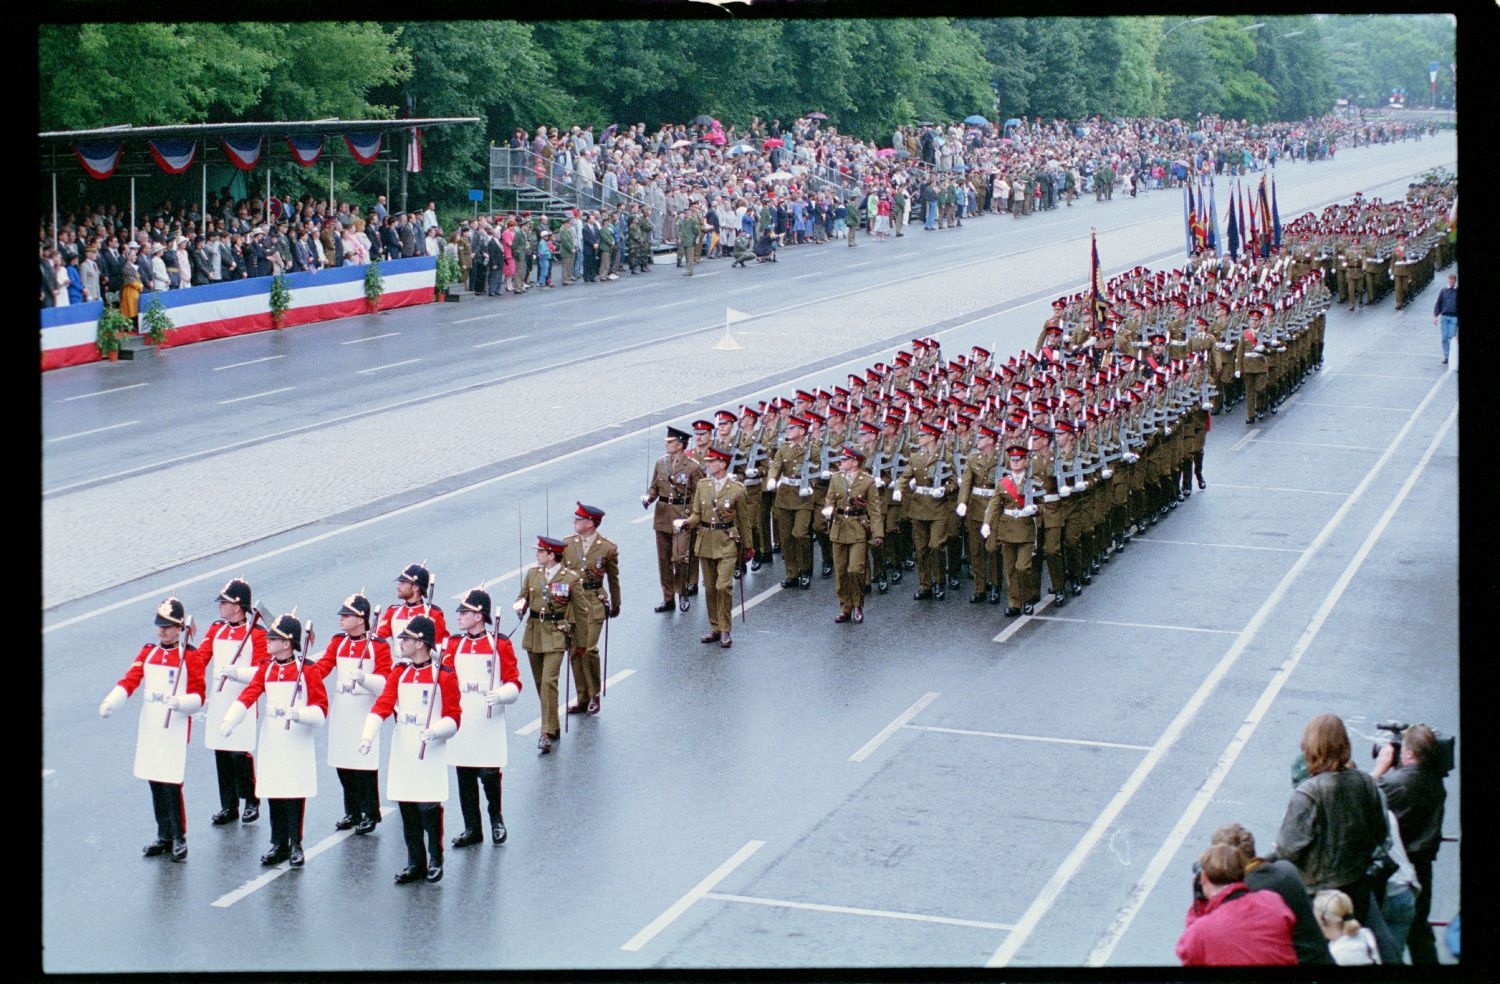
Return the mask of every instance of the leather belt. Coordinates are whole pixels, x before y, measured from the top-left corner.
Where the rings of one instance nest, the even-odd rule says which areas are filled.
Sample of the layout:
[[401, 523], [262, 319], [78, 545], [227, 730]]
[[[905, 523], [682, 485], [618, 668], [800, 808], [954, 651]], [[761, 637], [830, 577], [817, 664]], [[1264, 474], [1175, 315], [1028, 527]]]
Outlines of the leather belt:
[[726, 530], [734, 527], [736, 523], [730, 522], [724, 523], [708, 523], [700, 524], [705, 528], [711, 530]]
[[588, 581], [582, 581], [582, 587], [587, 590], [597, 590], [601, 589], [603, 585], [603, 580], [590, 582]]
[[993, 497], [996, 491], [994, 488], [972, 487], [970, 491], [975, 495], [986, 498]]
[[867, 515], [867, 510], [863, 509], [837, 509], [836, 512], [839, 515], [849, 517], [858, 517]]
[[563, 614], [547, 614], [534, 612], [529, 612], [529, 619], [536, 620], [551, 621], [553, 622], [562, 620]]
[[684, 496], [680, 497], [674, 496], [666, 499], [665, 501], [670, 505], [681, 506], [688, 504], [688, 499]]

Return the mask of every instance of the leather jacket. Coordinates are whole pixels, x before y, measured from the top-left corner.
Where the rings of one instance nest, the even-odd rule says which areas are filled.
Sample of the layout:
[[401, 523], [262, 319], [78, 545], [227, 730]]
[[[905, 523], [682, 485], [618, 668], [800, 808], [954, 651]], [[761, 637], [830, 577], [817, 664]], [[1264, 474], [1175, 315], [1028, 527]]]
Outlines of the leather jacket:
[[1289, 803], [1277, 838], [1277, 856], [1291, 861], [1298, 867], [1309, 894], [1331, 888], [1344, 888], [1360, 881], [1369, 867], [1376, 844], [1383, 843], [1388, 830], [1380, 795], [1374, 778], [1359, 769], [1349, 768], [1313, 775], [1296, 787]]

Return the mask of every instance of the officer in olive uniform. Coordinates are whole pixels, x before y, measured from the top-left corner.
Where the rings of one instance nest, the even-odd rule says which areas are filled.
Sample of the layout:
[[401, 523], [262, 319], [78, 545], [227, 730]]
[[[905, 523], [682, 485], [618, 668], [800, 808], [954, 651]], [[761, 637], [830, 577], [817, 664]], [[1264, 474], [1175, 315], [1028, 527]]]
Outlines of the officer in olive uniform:
[[891, 499], [904, 503], [916, 548], [919, 588], [914, 595], [916, 600], [942, 599], [945, 595], [941, 558], [948, 509], [944, 500], [957, 490], [957, 481], [951, 473], [951, 466], [937, 444], [943, 430], [931, 423], [922, 421], [918, 428], [918, 447], [912, 451], [904, 471], [897, 478]]
[[1246, 424], [1252, 424], [1264, 416], [1266, 411], [1262, 392], [1267, 371], [1264, 340], [1258, 337], [1261, 329], [1262, 313], [1259, 308], [1252, 308], [1247, 315], [1247, 323], [1244, 327], [1235, 370], [1236, 377], [1243, 379], [1245, 396]]
[[732, 647], [733, 590], [736, 572], [749, 551], [750, 513], [755, 507], [744, 485], [728, 474], [731, 452], [712, 446], [706, 453], [707, 475], [696, 485], [690, 515], [673, 521], [674, 528], [684, 532], [699, 531], [698, 554], [702, 567], [702, 580], [710, 630], [700, 641], [706, 644], [717, 642], [724, 650]]
[[1002, 575], [999, 551], [986, 546], [985, 538], [980, 532], [989, 503], [996, 493], [995, 478], [1000, 465], [996, 444], [999, 432], [988, 426], [980, 424], [974, 450], [967, 457], [958, 489], [956, 513], [963, 522], [974, 585], [971, 603], [999, 604]]
[[693, 202], [679, 224], [679, 235], [683, 258], [686, 265], [686, 276], [692, 276], [695, 264], [698, 260], [703, 232], [701, 219], [698, 210], [698, 204]]
[[648, 491], [640, 497], [643, 509], [656, 505], [653, 523], [656, 538], [659, 578], [663, 599], [653, 610], [659, 613], [670, 611], [675, 597], [681, 611], [687, 611], [691, 603], [685, 586], [692, 578], [687, 568], [690, 561], [690, 533], [675, 532], [672, 520], [686, 517], [694, 488], [703, 473], [702, 466], [685, 452], [689, 434], [669, 425], [665, 441], [665, 453], [655, 461]]
[[768, 465], [771, 450], [760, 423], [760, 413], [752, 407], [744, 406], [741, 410], [738, 430], [733, 440], [734, 463], [733, 475], [746, 487], [749, 500], [750, 537], [746, 544], [754, 552], [749, 564], [749, 571], [758, 571], [771, 557], [769, 530], [766, 524], [765, 500], [771, 497], [763, 495], [764, 472]]
[[607, 619], [617, 617], [620, 612], [619, 560], [617, 544], [598, 533], [598, 525], [606, 515], [602, 509], [578, 502], [573, 519], [574, 534], [566, 538], [562, 563], [577, 574], [580, 584], [580, 618], [573, 628], [571, 663], [578, 698], [567, 709], [568, 713], [599, 714], [602, 677], [598, 641]]
[[845, 444], [838, 459], [838, 471], [833, 474], [823, 501], [822, 513], [830, 528], [837, 592], [841, 610], [834, 620], [841, 623], [863, 621], [862, 599], [868, 589], [869, 547], [879, 547], [883, 542], [882, 499], [871, 476], [862, 470], [865, 460], [864, 453]]
[[558, 708], [558, 683], [562, 664], [576, 626], [586, 618], [579, 576], [561, 563], [568, 544], [555, 538], [539, 536], [536, 548], [536, 565], [527, 570], [513, 609], [527, 621], [522, 644], [527, 652], [541, 706], [542, 727], [537, 747], [547, 754], [561, 736]]
[[1008, 606], [1003, 613], [1008, 617], [1032, 613], [1031, 589], [1033, 555], [1037, 546], [1035, 488], [1028, 450], [1022, 445], [1012, 445], [1007, 450], [1008, 468], [997, 483], [996, 494], [985, 507], [981, 532], [987, 543], [993, 542], [1001, 555], [1004, 578], [1008, 593]]
[[777, 448], [772, 458], [766, 486], [775, 490], [774, 510], [776, 533], [781, 546], [787, 576], [782, 583], [783, 588], [809, 588], [812, 563], [811, 522], [814, 505], [811, 469], [817, 464], [809, 458], [814, 453], [807, 442], [808, 419], [793, 414], [786, 419], [785, 439]]

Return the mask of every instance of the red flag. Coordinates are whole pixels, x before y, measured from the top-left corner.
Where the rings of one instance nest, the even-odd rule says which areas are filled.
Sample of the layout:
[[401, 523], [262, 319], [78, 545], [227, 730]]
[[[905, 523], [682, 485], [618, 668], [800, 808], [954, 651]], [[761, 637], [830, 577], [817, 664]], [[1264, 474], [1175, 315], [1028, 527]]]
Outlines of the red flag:
[[422, 168], [421, 137], [421, 128], [415, 127], [410, 130], [408, 141], [406, 160], [406, 171], [411, 172], [420, 172]]

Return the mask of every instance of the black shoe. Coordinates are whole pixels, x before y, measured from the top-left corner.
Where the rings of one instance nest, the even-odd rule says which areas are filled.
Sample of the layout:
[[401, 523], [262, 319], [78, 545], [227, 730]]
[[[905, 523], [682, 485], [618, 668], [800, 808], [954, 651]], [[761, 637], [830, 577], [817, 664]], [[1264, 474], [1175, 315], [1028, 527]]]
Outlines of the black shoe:
[[[1092, 574], [1088, 572], [1084, 572], [1078, 580], [1083, 585], [1092, 585]], [[1074, 593], [1081, 593], [1081, 588], [1079, 592]]]
[[905, 574], [900, 567], [896, 567], [890, 572], [889, 579], [890, 583], [895, 584], [900, 584]]
[[427, 877], [427, 869], [415, 866], [408, 866], [400, 871], [395, 877], [395, 884], [406, 884], [421, 880]]
[[180, 863], [186, 860], [188, 852], [185, 836], [172, 839], [170, 860], [175, 863]]
[[290, 857], [291, 853], [290, 847], [283, 845], [279, 845], [273, 847], [261, 856], [260, 863], [264, 866], [274, 866], [286, 860]]
[[167, 852], [171, 846], [168, 840], [161, 839], [156, 839], [145, 846], [142, 850], [143, 856], [148, 857], [154, 857], [159, 856]]
[[657, 613], [662, 613], [669, 612], [674, 606], [672, 601], [663, 601], [663, 602], [654, 607], [653, 611]]
[[483, 837], [482, 833], [478, 831], [466, 829], [458, 836], [451, 840], [451, 846], [455, 848], [463, 848], [482, 843]]
[[998, 591], [994, 586], [990, 586], [987, 593], [987, 600], [990, 605], [998, 605], [1002, 601]]
[[743, 568], [738, 566], [737, 566], [733, 573], [733, 580], [740, 580], [743, 574]]
[[294, 842], [291, 846], [288, 856], [288, 862], [290, 867], [295, 868], [301, 868], [305, 863], [305, 856], [301, 844]]
[[777, 543], [772, 545], [771, 552], [773, 555], [782, 554], [782, 548], [781, 544]]
[[677, 604], [680, 611], [685, 613], [690, 610], [692, 604], [690, 595], [685, 592], [678, 596]]
[[917, 564], [913, 558], [908, 557], [902, 561], [902, 567], [906, 570], [913, 570]]
[[596, 715], [600, 713], [601, 707], [599, 695], [596, 694], [589, 699], [586, 710], [588, 715]]
[[981, 591], [978, 591], [970, 596], [969, 603], [972, 604], [980, 604], [985, 602], [987, 597], [985, 592]]
[[537, 746], [543, 755], [550, 752], [552, 747], [552, 739], [549, 734], [544, 733], [539, 736]]
[[1067, 604], [1067, 599], [1065, 593], [1062, 591], [1054, 591], [1052, 597], [1053, 603], [1053, 607], [1060, 608]]
[[1201, 490], [1206, 489], [1206, 483], [1200, 475], [1197, 479], [1198, 488]]
[[378, 816], [364, 815], [359, 821], [353, 829], [357, 835], [366, 835], [374, 831], [379, 821]]
[[711, 631], [700, 638], [700, 643], [709, 644], [720, 641], [721, 637], [721, 633], [717, 631]]
[[875, 586], [877, 591], [882, 594], [886, 593], [889, 588], [889, 579], [887, 575], [883, 573], [875, 580]]
[[441, 880], [443, 876], [443, 871], [441, 863], [434, 864], [430, 861], [426, 876], [426, 881], [430, 883], [435, 883]]
[[797, 579], [798, 587], [802, 589], [806, 589], [810, 588], [810, 575], [799, 575]]
[[728, 649], [732, 647], [732, 638], [730, 633], [725, 632], [720, 639], [719, 644], [722, 649]]
[[335, 829], [341, 831], [350, 829], [357, 823], [357, 818], [351, 814], [346, 814], [335, 822]]
[[258, 819], [260, 814], [258, 804], [252, 805], [247, 805], [244, 810], [240, 818], [242, 823], [251, 823]]
[[914, 600], [932, 600], [934, 596], [932, 588], [922, 588], [913, 594]]
[[831, 562], [825, 561], [822, 566], [821, 571], [821, 577], [826, 578], [832, 577], [833, 573], [833, 567]]
[[1069, 582], [1068, 587], [1069, 591], [1075, 596], [1081, 595], [1083, 591], [1083, 586], [1077, 579]]
[[503, 821], [503, 816], [492, 823], [492, 841], [496, 844], [502, 844], [507, 840], [508, 833]]
[[222, 809], [214, 814], [211, 818], [212, 825], [218, 826], [227, 824], [233, 822], [236, 817], [236, 811], [233, 809]]
[[1022, 606], [1022, 613], [1025, 615], [1030, 615], [1034, 614], [1034, 603], [1028, 602]]
[[851, 620], [857, 624], [864, 622], [864, 615], [861, 607], [856, 606], [851, 613]]
[[763, 565], [759, 555], [751, 559], [749, 566], [749, 569], [753, 572], [759, 571]]
[[695, 597], [699, 592], [699, 588], [697, 584], [688, 584], [684, 590], [684, 594], [689, 597]]
[[1019, 616], [1021, 613], [1021, 609], [1016, 607], [1006, 607], [1003, 613], [1005, 617], [1013, 618]]
[[943, 600], [945, 596], [945, 590], [940, 581], [932, 588], [932, 597], [936, 600]]
[[851, 617], [849, 611], [841, 611], [838, 615], [834, 616], [833, 621], [836, 623], [846, 623], [850, 621]]
[[789, 576], [780, 582], [782, 588], [787, 589], [798, 587], [798, 579], [794, 576]]
[[961, 581], [958, 576], [950, 575], [948, 582], [948, 588], [956, 590], [960, 587]]

